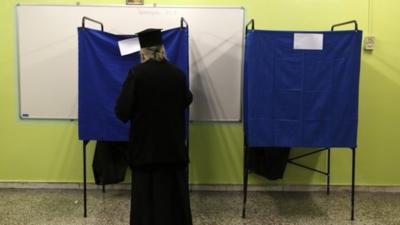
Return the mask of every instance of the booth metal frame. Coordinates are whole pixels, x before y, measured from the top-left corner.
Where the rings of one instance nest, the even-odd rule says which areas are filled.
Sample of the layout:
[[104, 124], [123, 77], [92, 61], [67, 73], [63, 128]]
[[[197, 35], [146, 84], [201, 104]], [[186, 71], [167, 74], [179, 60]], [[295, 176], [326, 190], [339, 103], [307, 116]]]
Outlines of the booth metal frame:
[[[331, 164], [331, 147], [325, 147], [313, 151], [308, 153], [302, 154], [288, 159], [287, 162], [288, 163], [305, 169], [319, 173], [326, 176], [326, 192], [328, 196], [330, 192], [330, 180], [331, 172], [330, 168]], [[324, 151], [327, 151], [326, 171], [319, 170], [296, 162], [296, 160], [302, 158], [319, 153]], [[247, 143], [246, 135], [244, 135], [244, 158], [243, 191], [243, 197], [242, 218], [246, 218], [246, 205], [247, 199], [248, 181], [249, 171], [247, 159], [250, 148]], [[355, 203], [354, 205], [355, 197], [355, 166], [356, 150], [356, 146], [351, 148], [352, 154], [352, 165], [351, 194], [351, 220], [354, 220], [354, 213]], [[358, 25], [356, 20], [353, 20], [345, 22], [336, 24], [331, 26], [331, 31], [334, 31], [335, 27], [351, 24], [354, 24], [354, 30], [358, 32]], [[247, 22], [246, 29], [246, 35], [250, 29], [253, 30], [255, 29], [255, 22], [252, 18], [248, 24]], [[251, 26], [251, 28], [248, 27]]]

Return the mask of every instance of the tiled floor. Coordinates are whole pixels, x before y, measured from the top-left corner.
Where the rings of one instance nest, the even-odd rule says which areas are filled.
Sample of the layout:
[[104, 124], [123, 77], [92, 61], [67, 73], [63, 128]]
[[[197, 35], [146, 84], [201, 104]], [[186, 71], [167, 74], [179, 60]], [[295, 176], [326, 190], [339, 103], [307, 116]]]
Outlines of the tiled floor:
[[[358, 192], [356, 196], [356, 221], [350, 221], [350, 192], [334, 192], [329, 196], [322, 192], [249, 192], [246, 219], [241, 219], [242, 199], [242, 192], [203, 192], [195, 191], [191, 193], [193, 219], [194, 225], [299, 225], [333, 224], [344, 225], [400, 225], [400, 193], [380, 193]], [[104, 194], [98, 190], [88, 190], [88, 217], [83, 219], [82, 190], [34, 190], [12, 189], [0, 189], [0, 225], [116, 225], [129, 224], [129, 192], [124, 190], [109, 190]]]

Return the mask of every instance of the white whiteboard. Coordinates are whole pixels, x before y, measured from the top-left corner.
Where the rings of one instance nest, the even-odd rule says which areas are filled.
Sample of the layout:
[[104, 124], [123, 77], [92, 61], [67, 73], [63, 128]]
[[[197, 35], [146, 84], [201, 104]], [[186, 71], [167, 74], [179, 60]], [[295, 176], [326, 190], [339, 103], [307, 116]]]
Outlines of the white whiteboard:
[[[116, 34], [132, 34], [150, 27], [168, 29], [180, 26], [180, 18], [184, 17], [189, 24], [190, 72], [191, 89], [194, 95], [194, 101], [191, 107], [191, 120], [198, 121], [239, 121], [241, 117], [241, 92], [244, 25], [244, 8], [192, 7], [110, 6], [43, 5], [20, 5], [16, 7], [17, 13], [17, 24], [19, 71], [20, 111], [20, 118], [62, 119], [77, 119], [78, 105], [78, 58], [77, 27], [81, 26], [83, 15], [104, 23], [104, 31]], [[97, 24], [86, 21], [86, 27], [100, 29]]]

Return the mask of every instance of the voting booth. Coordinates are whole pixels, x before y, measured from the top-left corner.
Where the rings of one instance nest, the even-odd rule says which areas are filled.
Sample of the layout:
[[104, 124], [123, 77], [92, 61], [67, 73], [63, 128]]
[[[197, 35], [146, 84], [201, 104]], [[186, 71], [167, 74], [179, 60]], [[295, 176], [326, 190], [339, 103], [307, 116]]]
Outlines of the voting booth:
[[[133, 35], [117, 35], [109, 33], [103, 31], [103, 24], [96, 20], [85, 17], [83, 19], [83, 27], [78, 28], [79, 46], [79, 112], [78, 116], [79, 134], [79, 139], [83, 141], [84, 165], [84, 214], [85, 218], [87, 214], [86, 167], [86, 147], [90, 140], [114, 142], [128, 142], [129, 138], [129, 131], [130, 123], [124, 123], [117, 118], [114, 110], [116, 102], [124, 82], [127, 78], [128, 72], [133, 66], [140, 63], [139, 49], [135, 49], [134, 43], [128, 45], [124, 48], [121, 43], [128, 41], [136, 42], [137, 36]], [[184, 19], [182, 18], [182, 27], [175, 28], [161, 32], [163, 41], [169, 61], [177, 66], [188, 76], [189, 72], [188, 55], [188, 27], [183, 25]], [[99, 24], [102, 30], [94, 30], [85, 27], [85, 21], [91, 21]], [[133, 48], [131, 54], [123, 54], [124, 50], [129, 52], [129, 48]], [[103, 193], [106, 187], [103, 183]], [[188, 124], [188, 113], [187, 118], [186, 127]], [[185, 129], [188, 133], [188, 127]], [[186, 148], [188, 152], [188, 145]]]
[[[327, 191], [329, 194], [330, 160], [330, 148], [350, 148], [353, 154], [352, 179], [352, 207], [351, 218], [354, 218], [353, 208], [354, 202], [354, 172], [355, 152], [357, 144], [358, 102], [360, 63], [362, 32], [358, 29], [355, 21], [334, 25], [330, 31], [317, 32], [311, 31], [280, 31], [254, 30], [254, 19], [247, 25], [253, 28], [248, 30], [246, 37], [244, 81], [244, 148], [245, 155], [244, 170], [244, 196], [243, 217], [245, 217], [245, 208], [248, 176], [247, 155], [254, 147], [273, 147], [314, 148], [318, 150], [292, 158], [287, 162], [327, 175]], [[295, 162], [294, 160], [326, 150], [328, 151], [328, 162], [327, 171], [321, 171]], [[355, 30], [339, 31], [334, 31], [335, 27], [350, 23], [355, 25]]]
[[[122, 86], [127, 77], [129, 70], [134, 66], [140, 63], [140, 58], [139, 51], [134, 52], [125, 56], [121, 56], [119, 44], [121, 41], [138, 38], [136, 36], [122, 35], [116, 35], [100, 31], [82, 27], [78, 28], [79, 44], [79, 111], [78, 115], [79, 135], [80, 140], [124, 141], [129, 141], [129, 123], [124, 123], [117, 118], [114, 111], [116, 100], [121, 91]], [[179, 27], [171, 29], [162, 32], [163, 41], [169, 61], [180, 68], [187, 76], [189, 75], [188, 50], [188, 27]]]

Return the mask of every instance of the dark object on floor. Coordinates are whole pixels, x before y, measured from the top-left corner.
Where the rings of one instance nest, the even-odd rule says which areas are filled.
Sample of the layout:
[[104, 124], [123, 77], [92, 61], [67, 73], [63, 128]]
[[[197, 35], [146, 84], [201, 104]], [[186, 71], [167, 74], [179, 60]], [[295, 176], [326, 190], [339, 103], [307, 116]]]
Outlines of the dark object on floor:
[[114, 184], [122, 182], [125, 178], [125, 174], [128, 167], [128, 142], [98, 141], [97, 142], [93, 162], [93, 169], [95, 180], [96, 185], [110, 184]]
[[250, 171], [267, 178], [267, 179], [274, 180], [283, 178], [283, 176], [286, 166], [287, 162], [290, 152], [290, 148], [278, 147], [269, 147], [263, 148], [251, 148], [248, 152], [247, 164]]

